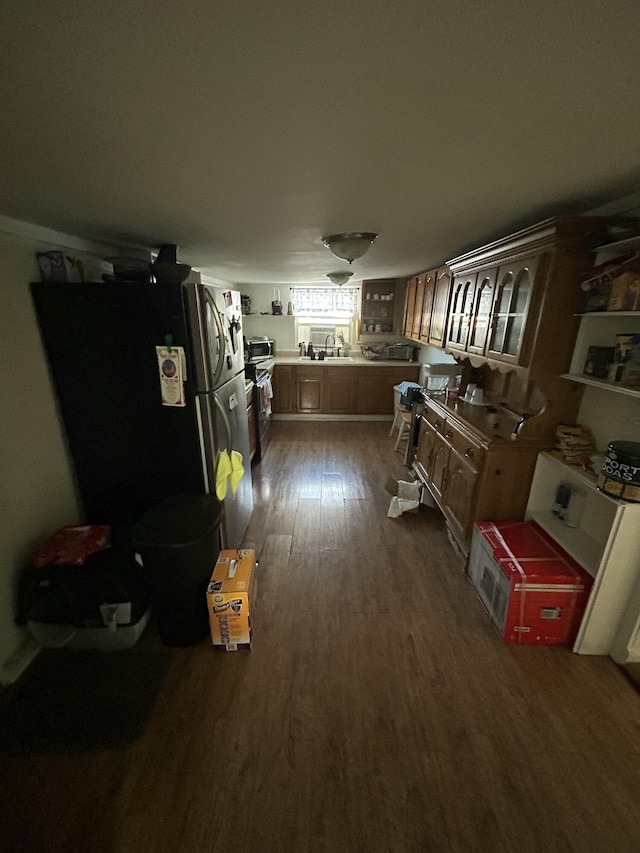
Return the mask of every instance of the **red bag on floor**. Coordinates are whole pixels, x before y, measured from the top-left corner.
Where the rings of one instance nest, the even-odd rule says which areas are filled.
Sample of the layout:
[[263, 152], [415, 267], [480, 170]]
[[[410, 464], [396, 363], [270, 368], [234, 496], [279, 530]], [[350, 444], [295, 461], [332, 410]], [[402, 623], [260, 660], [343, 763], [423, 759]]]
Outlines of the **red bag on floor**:
[[66, 526], [60, 529], [42, 544], [33, 555], [33, 566], [38, 567], [53, 565], [78, 566], [84, 564], [88, 557], [111, 546], [111, 527], [107, 525], [83, 525], [81, 526]]

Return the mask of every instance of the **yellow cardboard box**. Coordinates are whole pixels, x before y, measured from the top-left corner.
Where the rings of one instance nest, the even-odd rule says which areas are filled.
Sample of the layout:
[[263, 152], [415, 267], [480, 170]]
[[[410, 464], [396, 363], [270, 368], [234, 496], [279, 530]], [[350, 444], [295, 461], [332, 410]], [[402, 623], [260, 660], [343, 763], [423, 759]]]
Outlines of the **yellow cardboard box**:
[[607, 310], [610, 311], [636, 311], [640, 310], [640, 272], [636, 271], [623, 272], [611, 282], [611, 290]]
[[207, 588], [207, 599], [212, 642], [215, 647], [233, 651], [243, 648], [251, 648], [251, 631], [250, 612], [254, 589], [255, 567], [255, 549], [241, 549], [239, 550], [224, 550], [220, 552], [210, 581]]

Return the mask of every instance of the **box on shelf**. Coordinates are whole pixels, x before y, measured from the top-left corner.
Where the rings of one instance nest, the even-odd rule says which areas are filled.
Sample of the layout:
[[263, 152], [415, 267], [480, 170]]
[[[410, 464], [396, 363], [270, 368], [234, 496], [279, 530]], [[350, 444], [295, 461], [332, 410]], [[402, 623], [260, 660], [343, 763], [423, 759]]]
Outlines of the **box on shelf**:
[[212, 576], [207, 588], [207, 601], [212, 641], [214, 647], [234, 651], [244, 648], [251, 648], [252, 633], [251, 628], [251, 609], [253, 602], [255, 579], [255, 549], [244, 549], [242, 550], [226, 550], [220, 551]]
[[74, 282], [78, 283], [92, 281], [101, 281], [104, 275], [113, 275], [113, 264], [103, 259], [89, 256], [78, 257], [70, 255], [62, 250], [49, 250], [51, 251], [35, 252], [42, 282]]
[[616, 334], [616, 345], [611, 373], [611, 381], [623, 387], [635, 389], [640, 389], [640, 334]]
[[583, 425], [567, 425], [559, 424], [556, 429], [555, 441], [552, 452], [568, 464], [582, 465], [585, 459], [596, 451], [595, 441], [589, 428]]
[[475, 522], [469, 565], [469, 574], [480, 598], [487, 609], [504, 642], [511, 643], [548, 645], [559, 644], [572, 644], [578, 632], [592, 584], [592, 578], [534, 522], [487, 522]]
[[589, 346], [583, 372], [586, 376], [599, 379], [607, 379], [614, 361], [615, 347]]
[[616, 277], [611, 283], [611, 289], [607, 309], [609, 311], [636, 311], [640, 310], [640, 271], [627, 271]]

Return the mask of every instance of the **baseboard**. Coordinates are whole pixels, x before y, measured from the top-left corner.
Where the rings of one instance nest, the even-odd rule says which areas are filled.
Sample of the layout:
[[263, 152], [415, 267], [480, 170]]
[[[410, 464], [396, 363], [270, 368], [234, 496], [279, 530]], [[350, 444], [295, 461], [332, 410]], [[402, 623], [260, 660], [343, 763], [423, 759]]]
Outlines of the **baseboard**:
[[0, 667], [0, 686], [6, 687], [15, 682], [26, 670], [41, 650], [40, 644], [31, 636], [27, 636], [16, 650]]

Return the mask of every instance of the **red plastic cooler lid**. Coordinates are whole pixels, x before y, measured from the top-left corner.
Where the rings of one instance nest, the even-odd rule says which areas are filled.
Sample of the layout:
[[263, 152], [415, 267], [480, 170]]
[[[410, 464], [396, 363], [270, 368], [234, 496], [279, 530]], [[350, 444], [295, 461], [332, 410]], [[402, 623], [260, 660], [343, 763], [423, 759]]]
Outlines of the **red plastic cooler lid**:
[[491, 547], [495, 560], [505, 575], [517, 583], [538, 584], [586, 584], [591, 582], [591, 576], [571, 557], [540, 527], [534, 522], [510, 522], [476, 522], [475, 527]]

